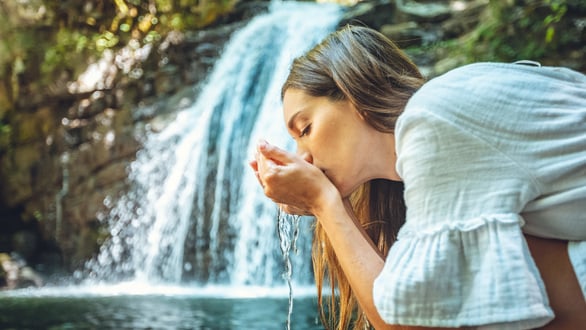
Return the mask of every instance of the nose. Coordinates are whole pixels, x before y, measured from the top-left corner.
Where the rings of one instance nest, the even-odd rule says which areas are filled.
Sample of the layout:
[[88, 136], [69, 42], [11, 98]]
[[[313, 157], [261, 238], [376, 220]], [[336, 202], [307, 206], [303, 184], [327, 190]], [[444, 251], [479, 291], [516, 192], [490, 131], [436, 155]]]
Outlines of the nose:
[[306, 161], [311, 164], [313, 164], [313, 158], [309, 151], [305, 149], [298, 145], [296, 153]]

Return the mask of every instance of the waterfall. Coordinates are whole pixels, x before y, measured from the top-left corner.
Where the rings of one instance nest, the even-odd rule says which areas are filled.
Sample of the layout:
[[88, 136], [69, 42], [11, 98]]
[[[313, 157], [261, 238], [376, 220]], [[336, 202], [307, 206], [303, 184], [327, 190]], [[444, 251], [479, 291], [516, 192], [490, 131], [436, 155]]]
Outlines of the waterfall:
[[[280, 89], [288, 71], [292, 59], [314, 45], [335, 28], [339, 20], [339, 7], [332, 5], [279, 2], [272, 4], [269, 12], [254, 18], [242, 29], [234, 33], [198, 95], [196, 102], [178, 113], [175, 119], [160, 132], [149, 134], [129, 169], [130, 191], [118, 200], [107, 217], [110, 239], [102, 245], [99, 255], [87, 263], [88, 279], [109, 282], [133, 280], [157, 284], [194, 283], [204, 285], [254, 286], [269, 286], [284, 285], [282, 274], [284, 268], [277, 235], [277, 207], [265, 197], [248, 165], [258, 139], [262, 138], [291, 150], [293, 141], [287, 135], [281, 112]], [[294, 281], [305, 284], [311, 281], [310, 243], [311, 239], [311, 219], [302, 219], [298, 253], [293, 256]]]

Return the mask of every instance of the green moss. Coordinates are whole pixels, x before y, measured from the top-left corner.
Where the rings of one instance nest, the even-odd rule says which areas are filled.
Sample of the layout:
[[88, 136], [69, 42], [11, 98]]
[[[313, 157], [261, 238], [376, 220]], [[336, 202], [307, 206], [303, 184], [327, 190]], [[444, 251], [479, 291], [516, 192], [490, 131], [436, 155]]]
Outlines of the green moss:
[[9, 149], [11, 145], [11, 141], [12, 129], [10, 125], [6, 123], [0, 121], [0, 155], [2, 154]]

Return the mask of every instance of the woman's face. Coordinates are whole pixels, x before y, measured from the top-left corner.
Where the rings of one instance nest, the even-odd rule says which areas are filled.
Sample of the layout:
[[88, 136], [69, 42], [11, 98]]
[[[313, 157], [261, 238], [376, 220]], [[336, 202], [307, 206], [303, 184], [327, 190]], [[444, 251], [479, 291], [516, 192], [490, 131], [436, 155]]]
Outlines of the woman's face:
[[[291, 135], [295, 140], [297, 145], [297, 153], [306, 160], [322, 170], [333, 183], [344, 197], [348, 195], [359, 185], [376, 176], [372, 167], [376, 160], [375, 153], [382, 151], [375, 149], [381, 145], [374, 142], [374, 136], [380, 133], [366, 123], [348, 100], [333, 101], [325, 97], [313, 97], [300, 90], [291, 88], [285, 92], [283, 102], [285, 122]], [[392, 167], [387, 162], [386, 167]]]

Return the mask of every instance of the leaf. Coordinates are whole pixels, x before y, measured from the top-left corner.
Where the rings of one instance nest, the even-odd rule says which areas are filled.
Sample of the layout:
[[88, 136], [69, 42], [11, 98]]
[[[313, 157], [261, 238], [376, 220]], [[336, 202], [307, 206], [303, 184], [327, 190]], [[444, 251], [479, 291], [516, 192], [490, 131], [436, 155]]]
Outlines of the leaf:
[[546, 31], [545, 40], [546, 43], [551, 43], [553, 40], [555, 34], [555, 30], [553, 26], [549, 26]]

